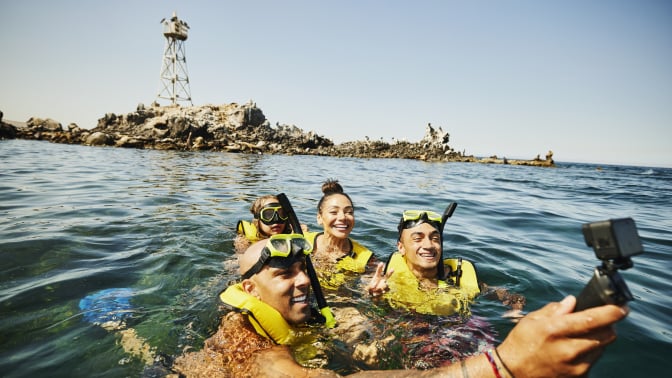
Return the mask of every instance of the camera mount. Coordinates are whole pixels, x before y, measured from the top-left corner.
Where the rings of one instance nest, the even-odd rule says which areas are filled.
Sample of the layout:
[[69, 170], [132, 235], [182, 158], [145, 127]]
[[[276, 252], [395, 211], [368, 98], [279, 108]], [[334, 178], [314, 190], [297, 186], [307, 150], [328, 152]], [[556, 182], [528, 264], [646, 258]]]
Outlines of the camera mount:
[[593, 276], [587, 285], [578, 296], [575, 311], [579, 311], [589, 308], [606, 304], [622, 305], [634, 299], [625, 281], [617, 271], [631, 268], [633, 263], [630, 257], [644, 252], [634, 221], [630, 218], [623, 218], [584, 224], [582, 228], [586, 244], [592, 247], [598, 259], [602, 260], [602, 265], [595, 268]]

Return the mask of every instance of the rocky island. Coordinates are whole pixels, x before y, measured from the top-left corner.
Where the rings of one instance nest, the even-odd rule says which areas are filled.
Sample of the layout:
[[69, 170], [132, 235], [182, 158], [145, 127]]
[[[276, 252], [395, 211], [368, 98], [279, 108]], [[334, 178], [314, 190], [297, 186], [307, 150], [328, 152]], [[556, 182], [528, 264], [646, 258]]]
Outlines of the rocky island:
[[4, 122], [0, 111], [0, 139], [19, 139], [42, 140], [59, 143], [171, 150], [207, 150], [240, 153], [292, 154], [360, 158], [398, 158], [428, 161], [467, 162], [555, 167], [552, 150], [542, 159], [538, 156], [530, 160], [516, 160], [496, 157], [478, 158], [452, 149], [449, 145], [449, 134], [428, 124], [423, 138], [418, 142], [396, 141], [392, 143], [373, 140], [358, 141], [335, 144], [329, 139], [311, 132], [306, 132], [293, 125], [270, 125], [263, 112], [251, 101], [245, 104], [206, 105], [185, 107], [177, 105], [161, 106], [155, 103], [150, 106], [140, 104], [134, 112], [122, 115], [110, 113], [99, 119], [96, 128], [84, 130], [72, 122], [64, 129], [60, 123], [51, 119], [31, 118], [21, 125]]

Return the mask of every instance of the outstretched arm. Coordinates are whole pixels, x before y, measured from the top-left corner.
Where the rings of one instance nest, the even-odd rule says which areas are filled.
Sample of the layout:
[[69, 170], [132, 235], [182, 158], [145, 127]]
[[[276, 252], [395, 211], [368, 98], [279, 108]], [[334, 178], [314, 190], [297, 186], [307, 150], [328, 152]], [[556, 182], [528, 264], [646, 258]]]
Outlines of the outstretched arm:
[[[608, 345], [616, 339], [612, 325], [627, 316], [627, 307], [607, 305], [572, 313], [577, 301], [572, 295], [559, 302], [551, 303], [529, 314], [516, 325], [501, 345], [485, 354], [472, 357], [460, 363], [429, 370], [362, 371], [352, 375], [358, 377], [483, 377], [544, 377], [549, 376], [570, 377], [586, 375]], [[278, 345], [254, 350], [254, 338], [259, 344], [264, 341], [250, 329], [239, 328], [237, 334], [241, 345], [248, 345], [247, 352], [240, 348], [236, 349], [244, 355], [234, 367], [249, 377], [338, 377], [337, 373], [327, 370], [304, 368], [295, 361], [288, 347]], [[211, 371], [225, 372], [232, 362], [230, 350], [232, 342], [222, 343], [214, 340], [205, 342], [209, 352], [201, 351], [193, 359], [175, 360], [179, 371], [185, 373], [192, 367], [202, 372], [205, 366]], [[190, 366], [189, 361], [203, 363]], [[224, 333], [223, 326], [217, 331]], [[221, 346], [226, 352], [218, 351]], [[225, 319], [222, 324], [230, 324]], [[239, 316], [235, 314], [227, 319]]]
[[260, 352], [250, 359], [246, 371], [249, 377], [341, 377], [334, 372], [329, 370], [304, 368], [295, 361], [288, 347], [276, 346]]
[[549, 304], [537, 311], [530, 313], [520, 321], [498, 348], [500, 356], [515, 376], [580, 376], [587, 374], [592, 365], [600, 357], [606, 346], [615, 340], [616, 335], [612, 325], [627, 316], [628, 308], [611, 305], [606, 305], [572, 313], [576, 303], [576, 297], [568, 296], [562, 302]]
[[522, 317], [522, 311], [526, 303], [526, 299], [524, 295], [515, 293], [513, 293], [502, 287], [496, 287], [490, 286], [484, 283], [481, 283], [481, 292], [484, 297], [489, 298], [495, 298], [500, 301], [506, 306], [510, 307], [511, 311], [507, 312], [504, 316], [518, 318]]
[[412, 370], [386, 371], [363, 371], [352, 376], [367, 377], [384, 376], [388, 378], [397, 377], [495, 377], [495, 369], [500, 377], [577, 377], [586, 375], [608, 345], [615, 340], [616, 336], [612, 326], [616, 322], [622, 320], [627, 314], [628, 309], [612, 305], [602, 306], [575, 313], [570, 312], [575, 308], [576, 299], [571, 295], [560, 302], [555, 302], [529, 314], [518, 323], [504, 341], [495, 350], [489, 351], [490, 357], [482, 355], [472, 357], [461, 363], [435, 369], [422, 371]]

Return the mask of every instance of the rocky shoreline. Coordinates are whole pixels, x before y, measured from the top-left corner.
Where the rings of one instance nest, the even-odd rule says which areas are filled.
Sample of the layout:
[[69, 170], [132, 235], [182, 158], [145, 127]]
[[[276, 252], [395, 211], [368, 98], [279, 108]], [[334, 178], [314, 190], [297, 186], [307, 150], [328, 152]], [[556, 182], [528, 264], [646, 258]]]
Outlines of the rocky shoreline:
[[141, 103], [134, 112], [122, 115], [110, 113], [99, 119], [96, 127], [92, 129], [83, 129], [71, 122], [65, 129], [59, 122], [51, 119], [31, 118], [22, 127], [2, 121], [2, 112], [0, 112], [0, 139], [18, 139], [43, 140], [58, 143], [170, 150], [207, 150], [240, 153], [254, 153], [325, 156], [359, 158], [393, 158], [414, 159], [426, 161], [467, 162], [554, 167], [553, 154], [550, 150], [543, 160], [538, 156], [530, 160], [516, 160], [496, 157], [480, 158], [453, 150], [449, 145], [449, 134], [428, 124], [423, 138], [418, 142], [396, 141], [392, 143], [370, 140], [358, 141], [335, 144], [329, 139], [311, 132], [306, 132], [293, 125], [279, 125], [271, 126], [262, 111], [252, 101], [242, 105], [236, 103], [187, 107], [175, 106], [160, 106], [156, 103], [146, 107]]

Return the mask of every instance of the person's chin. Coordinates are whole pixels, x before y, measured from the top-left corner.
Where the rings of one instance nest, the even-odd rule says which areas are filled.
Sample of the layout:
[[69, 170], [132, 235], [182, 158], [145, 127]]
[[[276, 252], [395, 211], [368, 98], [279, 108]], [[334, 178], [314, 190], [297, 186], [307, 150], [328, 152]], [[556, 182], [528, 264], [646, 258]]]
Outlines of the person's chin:
[[438, 261], [435, 261], [431, 262], [426, 262], [426, 265], [425, 263], [424, 268], [428, 270], [432, 270], [436, 269], [438, 265]]
[[440, 260], [437, 258], [429, 258], [431, 259], [426, 259], [425, 261], [429, 268], [430, 267], [436, 267], [438, 264]]
[[292, 312], [293, 316], [292, 317], [292, 323], [297, 324], [303, 323], [309, 320], [311, 313], [309, 304], [306, 303], [301, 305], [295, 304]]

